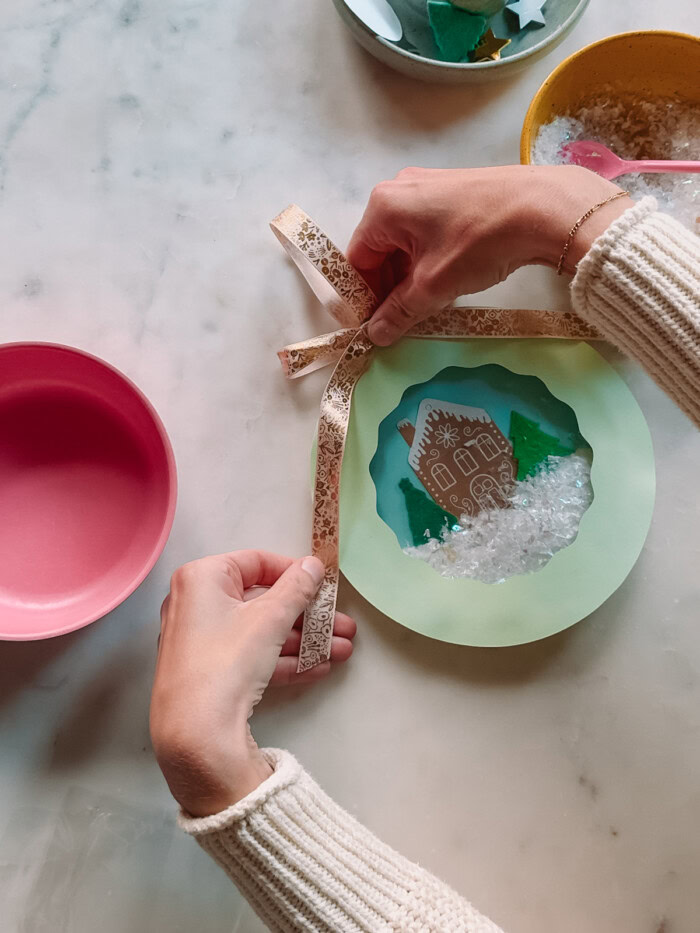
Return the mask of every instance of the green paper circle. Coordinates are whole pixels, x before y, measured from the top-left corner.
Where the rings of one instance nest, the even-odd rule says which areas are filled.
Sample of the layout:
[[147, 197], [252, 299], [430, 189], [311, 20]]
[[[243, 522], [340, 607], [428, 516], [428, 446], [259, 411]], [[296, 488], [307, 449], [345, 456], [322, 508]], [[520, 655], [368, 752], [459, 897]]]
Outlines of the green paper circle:
[[[595, 350], [585, 343], [548, 339], [455, 341], [404, 339], [394, 347], [376, 351], [372, 363], [355, 388], [342, 474], [340, 497], [340, 567], [346, 577], [369, 602], [394, 620], [419, 633], [450, 643], [484, 647], [517, 645], [547, 637], [578, 622], [599, 607], [624, 581], [640, 554], [650, 526], [655, 498], [655, 468], [651, 437], [642, 412], [623, 381]], [[576, 540], [536, 573], [512, 577], [499, 584], [440, 577], [429, 565], [403, 554], [393, 531], [378, 517], [375, 490], [368, 466], [376, 450], [379, 424], [396, 407], [407, 387], [428, 380], [447, 366], [473, 367], [495, 362], [515, 373], [540, 377], [551, 393], [575, 410], [580, 431], [594, 449], [591, 478], [596, 497], [583, 516]]]

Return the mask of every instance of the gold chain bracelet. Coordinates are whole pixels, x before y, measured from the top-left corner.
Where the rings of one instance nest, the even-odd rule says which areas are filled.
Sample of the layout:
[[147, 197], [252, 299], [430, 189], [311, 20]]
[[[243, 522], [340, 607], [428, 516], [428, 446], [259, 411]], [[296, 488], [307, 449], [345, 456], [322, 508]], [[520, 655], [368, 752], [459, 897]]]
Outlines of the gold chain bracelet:
[[609, 203], [621, 197], [629, 195], [626, 191], [621, 190], [602, 201], [596, 204], [583, 214], [572, 227], [569, 233], [557, 266], [557, 274], [561, 276], [564, 263], [567, 256], [575, 235], [583, 223], [594, 213], [599, 209]]

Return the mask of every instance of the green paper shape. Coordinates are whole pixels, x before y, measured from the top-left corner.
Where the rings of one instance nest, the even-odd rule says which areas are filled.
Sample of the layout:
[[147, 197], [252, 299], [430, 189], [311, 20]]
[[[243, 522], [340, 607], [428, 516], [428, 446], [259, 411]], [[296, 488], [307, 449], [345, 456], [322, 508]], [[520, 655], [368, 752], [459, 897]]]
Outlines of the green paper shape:
[[469, 60], [469, 53], [475, 48], [486, 29], [486, 19], [483, 15], [469, 13], [454, 6], [447, 0], [428, 0], [427, 4], [429, 20], [435, 41], [443, 60], [450, 62], [465, 62]]
[[[409, 479], [403, 478], [398, 485], [404, 495], [409, 521], [409, 526], [414, 546], [419, 546], [426, 543], [428, 538], [441, 539], [445, 528], [458, 523], [457, 519], [437, 505], [432, 498], [423, 491], [416, 488]], [[428, 536], [424, 533], [428, 530]]]
[[510, 424], [509, 437], [513, 445], [513, 454], [518, 463], [517, 480], [522, 480], [529, 476], [535, 476], [546, 462], [549, 456], [569, 456], [575, 452], [561, 443], [558, 439], [541, 430], [539, 424], [512, 410]]
[[[593, 348], [582, 342], [548, 339], [427, 340], [406, 337], [390, 348], [375, 348], [372, 362], [355, 387], [340, 486], [340, 568], [347, 579], [376, 609], [413, 631], [453, 644], [490, 647], [524, 644], [558, 633], [588, 616], [615, 592], [632, 569], [644, 545], [652, 517], [655, 494], [654, 454], [649, 430], [639, 406], [622, 379]], [[375, 487], [368, 468], [376, 452], [379, 425], [396, 407], [408, 387], [431, 379], [447, 366], [477, 367], [493, 362], [517, 374], [536, 376], [544, 381], [551, 393], [575, 410], [580, 432], [595, 451], [591, 471], [595, 499], [582, 518], [577, 539], [536, 573], [514, 576], [494, 586], [477, 580], [441, 577], [426, 563], [404, 554], [392, 529], [378, 515]]]

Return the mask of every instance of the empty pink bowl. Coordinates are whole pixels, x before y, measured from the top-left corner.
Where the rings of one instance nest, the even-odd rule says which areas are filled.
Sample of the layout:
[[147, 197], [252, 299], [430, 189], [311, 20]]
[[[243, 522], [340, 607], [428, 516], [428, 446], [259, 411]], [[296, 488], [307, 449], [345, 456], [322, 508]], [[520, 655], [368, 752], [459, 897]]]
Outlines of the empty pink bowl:
[[0, 640], [30, 640], [56, 636], [89, 624], [116, 607], [142, 582], [162, 552], [172, 525], [176, 500], [176, 469], [171, 445], [157, 413], [135, 385], [107, 363], [76, 349], [51, 344], [19, 343], [0, 346]]

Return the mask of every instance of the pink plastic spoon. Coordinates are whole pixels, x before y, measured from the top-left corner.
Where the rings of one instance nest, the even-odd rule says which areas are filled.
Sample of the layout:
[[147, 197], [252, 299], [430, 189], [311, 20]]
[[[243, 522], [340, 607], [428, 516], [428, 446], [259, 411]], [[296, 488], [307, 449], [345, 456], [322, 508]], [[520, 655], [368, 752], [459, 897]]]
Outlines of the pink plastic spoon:
[[700, 172], [700, 161], [656, 160], [623, 160], [602, 144], [592, 141], [576, 141], [563, 146], [561, 150], [569, 162], [589, 169], [610, 181], [621, 175], [628, 173]]

